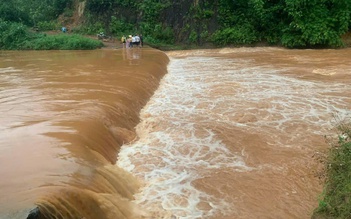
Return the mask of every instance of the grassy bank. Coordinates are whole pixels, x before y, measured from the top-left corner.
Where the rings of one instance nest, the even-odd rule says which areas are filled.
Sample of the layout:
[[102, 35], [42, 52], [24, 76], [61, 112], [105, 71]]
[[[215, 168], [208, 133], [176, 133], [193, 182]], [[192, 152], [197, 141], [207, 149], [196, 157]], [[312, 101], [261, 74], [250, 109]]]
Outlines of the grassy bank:
[[24, 41], [20, 49], [29, 50], [89, 50], [103, 47], [103, 43], [100, 41], [91, 39], [80, 35], [72, 34], [63, 34], [51, 35], [41, 34], [29, 40]]
[[97, 40], [91, 39], [80, 35], [70, 34], [64, 34], [48, 35], [44, 33], [40, 33], [33, 31], [29, 30], [27, 26], [19, 23], [11, 22], [0, 20], [0, 30], [2, 34], [0, 36], [0, 49], [5, 50], [87, 50], [99, 48], [103, 47], [103, 43]]
[[337, 127], [340, 134], [337, 142], [331, 144], [331, 147], [326, 164], [326, 178], [324, 190], [322, 198], [319, 202], [319, 207], [315, 211], [312, 217], [314, 219], [347, 219], [351, 218], [351, 122], [343, 122]]

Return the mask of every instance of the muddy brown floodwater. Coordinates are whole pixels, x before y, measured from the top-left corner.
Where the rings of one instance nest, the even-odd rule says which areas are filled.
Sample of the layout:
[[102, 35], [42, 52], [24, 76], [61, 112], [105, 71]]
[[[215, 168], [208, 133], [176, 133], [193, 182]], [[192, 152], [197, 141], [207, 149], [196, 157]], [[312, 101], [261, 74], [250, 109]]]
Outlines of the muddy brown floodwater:
[[134, 213], [133, 195], [139, 187], [137, 180], [128, 173], [115, 166], [118, 151], [121, 145], [135, 138], [134, 128], [139, 122], [139, 112], [156, 89], [161, 78], [167, 71], [168, 57], [160, 51], [145, 48], [129, 50], [63, 51], [0, 51], [0, 165], [0, 218], [24, 218], [35, 205], [39, 205], [46, 218], [120, 218], [125, 217], [136, 218], [139, 213]]
[[341, 118], [349, 117], [351, 108], [351, 67], [348, 60], [351, 50], [290, 50], [275, 48], [239, 48], [229, 49], [167, 52], [170, 59], [168, 73], [162, 81], [160, 87], [141, 113], [142, 122], [136, 127], [139, 140], [130, 145], [123, 146], [118, 159], [118, 165], [133, 173], [144, 183], [140, 192], [135, 195], [137, 203], [147, 209], [166, 209], [179, 218], [219, 218], [223, 219], [246, 218], [310, 218], [313, 210], [318, 204], [318, 197], [322, 190], [322, 186], [316, 174], [320, 165], [317, 160], [313, 158], [316, 152], [323, 152], [327, 147], [323, 136], [336, 134], [333, 129], [334, 116]]
[[323, 186], [316, 175], [322, 165], [313, 157], [318, 152], [326, 152], [327, 146], [324, 135], [334, 135], [334, 118], [350, 118], [351, 106], [351, 68], [349, 61], [351, 49], [331, 50], [293, 50], [265, 47], [261, 48], [238, 48], [163, 52], [147, 48], [121, 49], [107, 49], [91, 51], [0, 51], [0, 218], [25, 218], [29, 211], [37, 205], [47, 218], [101, 219], [130, 218], [169, 218], [190, 219], [194, 218], [223, 219], [280, 218], [309, 218], [317, 204]]

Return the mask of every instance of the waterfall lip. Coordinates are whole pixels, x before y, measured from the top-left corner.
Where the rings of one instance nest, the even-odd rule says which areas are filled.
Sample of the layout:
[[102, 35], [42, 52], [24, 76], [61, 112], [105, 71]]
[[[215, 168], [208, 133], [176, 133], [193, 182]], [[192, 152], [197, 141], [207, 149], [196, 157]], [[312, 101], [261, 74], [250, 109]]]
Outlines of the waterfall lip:
[[14, 215], [24, 217], [36, 212], [34, 202], [44, 216], [48, 212], [66, 217], [73, 216], [89, 218], [115, 218], [121, 213], [131, 218], [146, 217], [182, 218], [221, 217], [225, 215], [232, 218], [272, 217], [281, 218], [288, 214], [298, 218], [304, 218], [315, 204], [314, 200], [321, 187], [313, 177], [316, 164], [310, 155], [325, 147], [323, 135], [330, 132], [332, 114], [337, 113], [343, 117], [350, 116], [351, 91], [349, 87], [351, 67], [345, 64], [345, 57], [350, 57], [350, 50], [331, 51], [327, 50], [289, 50], [278, 48], [229, 48], [209, 50], [195, 50], [163, 52], [144, 47], [129, 50], [119, 49], [115, 46], [93, 51], [5, 51], [1, 53], [0, 89], [0, 164], [0, 172], [4, 179], [0, 181], [0, 216]]
[[[0, 71], [0, 83], [3, 88], [0, 92], [0, 107], [2, 111], [0, 133], [0, 153], [1, 161], [7, 164], [6, 169], [0, 168], [3, 178], [0, 189], [2, 194], [0, 209], [2, 215], [36, 217], [40, 214], [75, 215], [88, 215], [96, 219], [94, 210], [101, 211], [99, 217], [114, 214], [130, 215], [131, 218], [142, 213], [131, 201], [136, 190], [139, 186], [137, 180], [128, 173], [115, 166], [116, 156], [120, 146], [135, 139], [134, 127], [139, 122], [139, 112], [157, 88], [160, 80], [167, 72], [168, 57], [163, 52], [149, 48], [129, 51], [133, 62], [131, 64], [126, 50], [118, 49], [109, 49], [89, 51], [27, 51], [3, 52], [0, 57], [1, 66]], [[76, 197], [80, 197], [92, 208], [85, 208]], [[26, 177], [26, 182], [17, 179]], [[34, 203], [38, 207], [31, 207]], [[13, 197], [7, 202], [9, 196]]]
[[[267, 179], [262, 176], [262, 185], [275, 191], [274, 185], [283, 190], [292, 187], [288, 192], [282, 192], [285, 200], [294, 202], [290, 195], [299, 196], [302, 192], [298, 190], [305, 179], [291, 180], [286, 171], [303, 174], [307, 167], [314, 165], [313, 161], [305, 160], [309, 153], [314, 153], [313, 144], [324, 145], [323, 134], [327, 133], [332, 126], [330, 121], [332, 113], [336, 112], [344, 116], [351, 114], [347, 106], [351, 99], [344, 96], [345, 81], [340, 80], [340, 72], [334, 70], [330, 74], [330, 67], [322, 66], [325, 61], [308, 56], [309, 51], [300, 51], [295, 54], [288, 50], [277, 48], [232, 48], [216, 50], [175, 51], [167, 52], [171, 60], [168, 66], [168, 73], [162, 80], [160, 87], [141, 112], [141, 122], [137, 127], [138, 140], [121, 147], [117, 165], [132, 173], [145, 183], [141, 192], [135, 195], [137, 203], [150, 210], [155, 209], [169, 211], [181, 218], [192, 218], [211, 217], [218, 214], [234, 215], [245, 207], [239, 207], [241, 198], [265, 192], [254, 188], [249, 192], [236, 177], [246, 179], [254, 178], [267, 173]], [[313, 179], [308, 178], [310, 184], [316, 185], [312, 191], [305, 191], [310, 194], [315, 193], [318, 187]], [[233, 183], [227, 182], [219, 177], [231, 179]], [[336, 81], [328, 81], [325, 76], [332, 77]], [[269, 175], [276, 184], [271, 183], [268, 177]], [[231, 189], [220, 191], [223, 186]], [[243, 197], [236, 196], [236, 192], [241, 193]], [[291, 181], [283, 180], [288, 177]], [[235, 183], [240, 184], [237, 189]]]

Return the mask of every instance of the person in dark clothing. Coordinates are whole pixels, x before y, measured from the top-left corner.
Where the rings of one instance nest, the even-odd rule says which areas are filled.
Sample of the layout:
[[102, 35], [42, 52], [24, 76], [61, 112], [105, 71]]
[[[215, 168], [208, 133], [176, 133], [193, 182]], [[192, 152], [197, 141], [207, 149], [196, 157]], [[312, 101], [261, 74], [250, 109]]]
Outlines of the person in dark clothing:
[[140, 41], [140, 46], [143, 47], [143, 38], [142, 34], [139, 35]]

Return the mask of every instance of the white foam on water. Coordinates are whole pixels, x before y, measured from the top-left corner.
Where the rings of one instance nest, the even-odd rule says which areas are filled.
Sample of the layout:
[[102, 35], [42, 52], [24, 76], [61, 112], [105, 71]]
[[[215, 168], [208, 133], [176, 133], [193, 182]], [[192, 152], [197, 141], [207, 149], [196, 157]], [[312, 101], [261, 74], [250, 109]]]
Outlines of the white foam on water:
[[[190, 73], [182, 68], [187, 63], [192, 65], [196, 62], [206, 63], [208, 59], [204, 58], [190, 60], [172, 60], [169, 66], [169, 73], [163, 80], [162, 85], [141, 113], [142, 122], [137, 127], [137, 133], [140, 139], [131, 145], [123, 146], [120, 152], [117, 165], [126, 169], [144, 180], [146, 184], [141, 193], [137, 195], [137, 202], [149, 210], [155, 209], [155, 205], [161, 204], [162, 208], [172, 212], [176, 216], [180, 218], [200, 218], [211, 215], [217, 210], [229, 210], [229, 206], [224, 200], [205, 193], [195, 188], [192, 182], [203, 177], [219, 168], [228, 168], [234, 171], [246, 171], [250, 170], [243, 161], [242, 156], [229, 151], [207, 124], [209, 120], [205, 120], [205, 125], [200, 122], [203, 116], [208, 117], [205, 112], [212, 109], [200, 109], [199, 105], [203, 103], [208, 88], [206, 82], [197, 81], [200, 77], [201, 71]], [[199, 207], [198, 203], [207, 203], [208, 209], [203, 211]]]
[[[140, 193], [136, 195], [136, 202], [146, 209], [151, 211], [162, 208], [170, 212], [178, 218], [203, 218], [210, 217], [219, 211], [223, 214], [235, 210], [225, 199], [204, 192], [194, 186], [194, 181], [203, 178], [219, 169], [227, 169], [231, 171], [249, 171], [254, 169], [246, 165], [241, 154], [231, 152], [213, 130], [217, 126], [238, 127], [249, 132], [262, 132], [271, 137], [269, 144], [296, 147], [295, 141], [305, 133], [321, 135], [332, 125], [328, 122], [333, 113], [345, 116], [350, 115], [350, 109], [347, 103], [351, 97], [336, 97], [332, 92], [339, 93], [346, 89], [343, 84], [333, 83], [329, 84], [298, 79], [279, 74], [292, 68], [290, 67], [275, 69], [271, 66], [255, 66], [250, 59], [241, 59], [217, 58], [193, 56], [185, 58], [172, 58], [168, 68], [169, 72], [164, 78], [159, 88], [141, 113], [141, 122], [136, 128], [139, 139], [131, 145], [124, 145], [119, 154], [117, 165], [129, 171], [146, 183]], [[302, 123], [309, 124], [301, 127], [293, 125]], [[208, 206], [203, 209], [203, 202]]]
[[0, 68], [0, 74], [7, 73], [18, 72], [22, 72], [22, 70], [14, 68], [15, 67], [7, 67], [5, 68]]
[[[294, 141], [300, 138], [302, 133], [308, 133], [318, 135], [323, 135], [328, 132], [327, 130], [333, 128], [332, 119], [333, 115], [337, 115], [341, 118], [350, 117], [351, 113], [350, 103], [351, 97], [339, 95], [351, 90], [343, 83], [326, 83], [315, 81], [299, 80], [298, 78], [288, 77], [282, 74], [287, 71], [294, 71], [293, 66], [275, 68], [272, 66], [258, 66], [253, 60], [247, 59], [219, 59], [211, 61], [203, 68], [210, 69], [208, 74], [197, 75], [206, 81], [208, 92], [212, 100], [204, 100], [210, 103], [205, 107], [211, 109], [204, 112], [211, 118], [216, 118], [217, 122], [229, 124], [227, 126], [244, 127], [251, 132], [255, 132], [266, 133], [266, 136], [271, 136], [272, 142], [267, 142], [288, 147], [296, 145]], [[297, 127], [300, 124], [306, 124], [306, 126]]]

